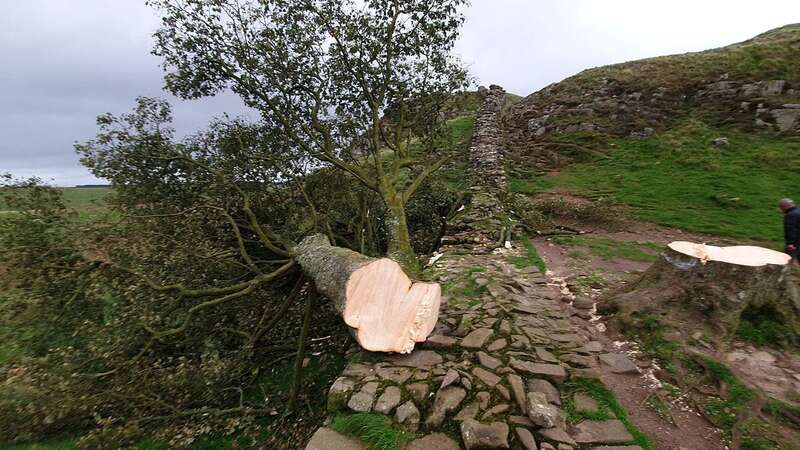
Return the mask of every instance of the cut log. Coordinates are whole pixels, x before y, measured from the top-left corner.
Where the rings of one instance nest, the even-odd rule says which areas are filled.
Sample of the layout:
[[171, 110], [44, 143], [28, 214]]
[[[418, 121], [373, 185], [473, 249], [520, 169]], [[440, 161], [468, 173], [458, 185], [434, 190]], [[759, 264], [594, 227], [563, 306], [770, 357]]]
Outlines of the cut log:
[[294, 250], [296, 260], [307, 275], [313, 279], [318, 291], [328, 297], [351, 330], [362, 348], [371, 351], [410, 353], [417, 342], [424, 342], [437, 323], [441, 297], [441, 289], [437, 283], [413, 283], [403, 271], [399, 264], [388, 258], [374, 259], [348, 249], [332, 246], [325, 235], [316, 235], [305, 238]]
[[688, 242], [674, 242], [669, 244], [660, 257], [638, 280], [627, 287], [625, 292], [612, 300], [620, 310], [622, 318], [644, 313], [650, 313], [670, 320], [679, 327], [683, 324], [683, 331], [694, 331], [690, 325], [710, 326], [715, 336], [725, 343], [736, 334], [743, 312], [749, 308], [771, 308], [782, 316], [783, 322], [795, 331], [800, 331], [800, 304], [791, 274], [791, 259], [788, 255], [765, 248], [749, 246], [718, 247]]

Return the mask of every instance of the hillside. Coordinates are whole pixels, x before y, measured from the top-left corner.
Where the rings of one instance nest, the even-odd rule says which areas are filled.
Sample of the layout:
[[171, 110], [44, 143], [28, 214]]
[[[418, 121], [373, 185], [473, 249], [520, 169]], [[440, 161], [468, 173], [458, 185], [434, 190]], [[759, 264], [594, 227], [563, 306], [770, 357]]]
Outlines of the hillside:
[[793, 24], [767, 32], [747, 41], [708, 51], [652, 58], [587, 70], [526, 97], [509, 109], [504, 118], [505, 139], [510, 158], [511, 190], [530, 193], [544, 189], [566, 190], [592, 197], [602, 196], [636, 207], [641, 218], [669, 226], [751, 240], [774, 241], [780, 238], [773, 204], [781, 197], [800, 194], [790, 181], [800, 160], [800, 24]]

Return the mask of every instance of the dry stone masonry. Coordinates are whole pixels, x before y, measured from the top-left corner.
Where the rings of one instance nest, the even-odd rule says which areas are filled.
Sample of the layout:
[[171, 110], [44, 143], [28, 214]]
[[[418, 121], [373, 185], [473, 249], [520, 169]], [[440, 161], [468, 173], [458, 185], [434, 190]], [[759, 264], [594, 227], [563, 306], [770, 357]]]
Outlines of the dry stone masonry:
[[[564, 405], [572, 401], [562, 387], [570, 377], [595, 377], [603, 345], [591, 340], [588, 332], [569, 321], [575, 310], [563, 301], [562, 288], [533, 267], [518, 269], [509, 260], [521, 254], [520, 249], [496, 245], [496, 240], [474, 237], [487, 236], [485, 214], [492, 208], [501, 208], [489, 188], [482, 209], [467, 211], [451, 230], [441, 250], [444, 255], [430, 268], [446, 288], [438, 323], [430, 338], [408, 356], [354, 352], [352, 361], [330, 388], [328, 406], [330, 414], [369, 412], [390, 416], [397, 426], [418, 434], [419, 438], [407, 448], [415, 450], [498, 448], [571, 450], [630, 444], [633, 438], [619, 420], [568, 422]], [[498, 150], [486, 150], [494, 145], [483, 127], [494, 127], [495, 123], [487, 118], [502, 108], [502, 89], [495, 86], [486, 94], [481, 114], [487, 114], [477, 123], [476, 134], [485, 138], [472, 148], [488, 158], [470, 158], [475, 163], [488, 161], [502, 169], [501, 162], [493, 159]], [[479, 181], [481, 186], [495, 188], [504, 177], [497, 171]], [[574, 400], [582, 408], [594, 408], [591, 397]], [[332, 450], [338, 447], [324, 446], [309, 447], [315, 450]], [[576, 307], [594, 307], [590, 302], [577, 302]], [[317, 432], [329, 435], [331, 430], [324, 428]], [[316, 435], [313, 444], [320, 445]]]
[[500, 115], [506, 100], [506, 92], [501, 86], [493, 85], [488, 90], [484, 87], [479, 88], [479, 94], [483, 97], [483, 102], [475, 117], [475, 126], [469, 151], [469, 158], [473, 176], [485, 188], [495, 191], [506, 191], [506, 177], [503, 162], [502, 137]]

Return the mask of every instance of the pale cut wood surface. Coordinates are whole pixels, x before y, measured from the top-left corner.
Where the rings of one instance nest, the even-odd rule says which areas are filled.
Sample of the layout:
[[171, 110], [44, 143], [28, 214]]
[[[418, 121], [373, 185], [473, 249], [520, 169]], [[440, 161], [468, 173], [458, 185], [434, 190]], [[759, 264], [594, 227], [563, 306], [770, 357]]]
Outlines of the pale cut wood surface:
[[756, 267], [768, 265], [786, 265], [791, 261], [791, 257], [787, 254], [768, 249], [761, 247], [745, 246], [720, 247], [683, 241], [676, 241], [668, 245], [671, 249], [680, 253], [697, 258], [704, 262], [714, 261], [745, 266]]
[[438, 318], [441, 296], [440, 286], [436, 283], [413, 283], [398, 264], [389, 258], [373, 259], [348, 249], [332, 246], [325, 235], [316, 235], [304, 239], [295, 249], [296, 259], [307, 275], [313, 279], [318, 291], [330, 299], [363, 349], [371, 351], [410, 353], [417, 342], [423, 342], [432, 331]]

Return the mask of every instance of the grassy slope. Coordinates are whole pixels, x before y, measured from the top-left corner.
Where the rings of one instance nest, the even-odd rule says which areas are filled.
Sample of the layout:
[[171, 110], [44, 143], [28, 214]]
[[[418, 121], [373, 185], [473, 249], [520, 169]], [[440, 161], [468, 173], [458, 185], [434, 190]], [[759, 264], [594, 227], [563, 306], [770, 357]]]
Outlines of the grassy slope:
[[[775, 209], [778, 198], [800, 196], [796, 170], [800, 161], [800, 138], [748, 133], [711, 124], [724, 122], [713, 111], [713, 104], [701, 104], [689, 111], [676, 111], [670, 116], [678, 120], [672, 127], [649, 139], [639, 140], [587, 133], [558, 136], [558, 141], [584, 145], [611, 156], [569, 166], [556, 177], [510, 179], [510, 190], [527, 193], [556, 188], [564, 189], [592, 196], [605, 196], [635, 207], [641, 219], [693, 231], [778, 244], [781, 240], [781, 220]], [[554, 91], [579, 95], [592, 92], [608, 79], [616, 80], [624, 92], [651, 91], [663, 86], [675, 97], [691, 92], [726, 73], [732, 79], [754, 81], [776, 79], [800, 82], [800, 23], [769, 31], [748, 41], [709, 51], [652, 58], [586, 70], [555, 85]], [[729, 147], [714, 147], [711, 141], [722, 135], [732, 140]], [[789, 97], [773, 100], [778, 103], [798, 101]], [[556, 96], [549, 101], [561, 101], [566, 97]]]
[[[776, 208], [777, 200], [783, 197], [800, 196], [800, 185], [794, 182], [798, 177], [796, 168], [800, 166], [800, 138], [746, 134], [733, 130], [713, 129], [698, 121], [688, 120], [672, 130], [645, 140], [618, 139], [612, 142], [614, 149], [610, 157], [571, 166], [557, 176], [525, 181], [518, 180], [511, 185], [518, 191], [559, 188], [596, 196], [606, 196], [635, 207], [639, 217], [645, 220], [693, 231], [734, 237], [745, 240], [780, 242], [782, 238], [782, 222]], [[721, 136], [729, 137], [731, 144], [725, 147], [714, 147], [712, 140]]]
[[111, 192], [111, 188], [63, 188], [64, 197], [68, 206], [77, 209], [89, 209], [101, 207], [105, 197]]
[[712, 79], [727, 72], [732, 79], [747, 79], [758, 80], [781, 79], [800, 82], [800, 24], [792, 24], [771, 30], [744, 42], [716, 49], [699, 52], [657, 57], [601, 67], [584, 71], [559, 83], [563, 89], [573, 88], [580, 89], [597, 84], [601, 79], [606, 78], [617, 80], [633, 90], [647, 90], [663, 87], [680, 90], [705, 79]]
[[[89, 211], [87, 210], [102, 208], [103, 198], [111, 192], [111, 188], [106, 188], [102, 187], [96, 188], [82, 188], [68, 187], [66, 188], [61, 188], [66, 204], [70, 207], [80, 211]], [[9, 209], [0, 198], [0, 211], [8, 211]]]

